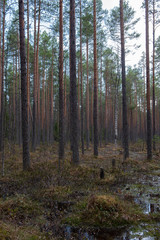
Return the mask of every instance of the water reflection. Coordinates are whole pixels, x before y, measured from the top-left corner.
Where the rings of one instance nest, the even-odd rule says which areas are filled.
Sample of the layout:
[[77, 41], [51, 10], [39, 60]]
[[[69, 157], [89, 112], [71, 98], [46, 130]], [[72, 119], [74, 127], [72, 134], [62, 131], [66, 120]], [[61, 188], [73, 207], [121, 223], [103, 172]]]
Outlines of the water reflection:
[[81, 229], [75, 228], [73, 229], [72, 227], [68, 226], [65, 229], [65, 239], [68, 240], [72, 239], [72, 240], [76, 239], [74, 240], [155, 240], [156, 238], [148, 236], [147, 238], [146, 236], [146, 232], [145, 230], [135, 231], [131, 230], [127, 230], [124, 232], [120, 234], [119, 232], [119, 234], [115, 232], [111, 234], [110, 232], [110, 234], [104, 231], [105, 232], [101, 231], [96, 232], [96, 231], [92, 233], [85, 231]]
[[[156, 240], [160, 239], [152, 236], [149, 236], [149, 230], [150, 228], [146, 225], [141, 225], [137, 231], [131, 228], [120, 233], [116, 232], [112, 233], [113, 234], [108, 233], [105, 231], [84, 231], [83, 229], [79, 228], [73, 228], [70, 226], [66, 226], [64, 231], [65, 239], [68, 240], [72, 239], [73, 240], [127, 240]], [[127, 191], [131, 191], [131, 193], [135, 193], [135, 195], [133, 195], [134, 201], [144, 209], [144, 214], [156, 213], [160, 212], [160, 196], [159, 192], [160, 182], [160, 177], [158, 176], [145, 176], [144, 174], [143, 179], [139, 179], [139, 183], [143, 186], [140, 190], [133, 184], [126, 188]], [[158, 223], [154, 225], [153, 224], [153, 229], [160, 229], [160, 227]], [[147, 230], [148, 227], [148, 232]]]

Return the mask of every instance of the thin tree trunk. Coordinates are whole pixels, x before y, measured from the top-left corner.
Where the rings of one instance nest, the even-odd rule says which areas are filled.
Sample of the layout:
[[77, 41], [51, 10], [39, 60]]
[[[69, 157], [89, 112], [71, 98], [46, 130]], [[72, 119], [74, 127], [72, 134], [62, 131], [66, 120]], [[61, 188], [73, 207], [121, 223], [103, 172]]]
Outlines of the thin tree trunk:
[[96, 30], [96, 0], [94, 0], [93, 14], [94, 18], [94, 106], [93, 113], [94, 129], [94, 155], [97, 156], [98, 156], [98, 82], [97, 65], [97, 47]]
[[81, 126], [80, 121], [81, 123], [80, 119], [81, 115], [80, 114], [80, 64], [78, 61], [78, 123], [79, 133], [78, 133], [80, 137], [80, 132]]
[[30, 81], [29, 66], [29, 53], [30, 53], [29, 49], [30, 51], [29, 46], [29, 0], [27, 0], [27, 93], [28, 107], [27, 112], [28, 110], [28, 122], [30, 118], [29, 119], [29, 114], [30, 98]]
[[18, 115], [19, 121], [19, 138], [18, 143], [19, 141], [19, 147], [22, 143], [22, 123], [21, 119], [22, 119], [21, 102], [21, 79], [20, 64], [20, 47], [19, 32], [18, 34], [18, 47], [17, 45], [18, 49], [18, 65], [19, 79], [18, 78], [19, 86], [18, 92], [19, 98], [19, 117]]
[[40, 29], [40, 25], [41, 9], [41, 0], [39, 0], [39, 4], [38, 17], [38, 27], [37, 38], [37, 42], [36, 59], [36, 81], [37, 85], [36, 96], [37, 94], [36, 98], [37, 114], [36, 118], [37, 122], [36, 121], [37, 127], [37, 141], [39, 145], [40, 141], [40, 84], [39, 67], [39, 43]]
[[88, 39], [87, 37], [86, 44], [86, 48], [87, 62], [86, 61], [87, 69], [87, 79], [86, 94], [86, 144], [88, 150], [89, 147], [89, 81], [88, 77], [89, 78], [88, 63]]
[[135, 132], [134, 136], [135, 134], [135, 140], [134, 138], [135, 142], [137, 140], [137, 136], [138, 122], [137, 120], [138, 116], [137, 103], [137, 81], [135, 78], [135, 103], [136, 107], [135, 112], [136, 110], [135, 115]]
[[114, 138], [115, 142], [115, 146], [117, 147], [118, 132], [118, 83], [116, 83], [116, 87], [115, 91], [116, 89], [115, 100], [115, 117], [114, 115], [115, 123], [115, 140]]
[[81, 0], [80, 1], [80, 72], [81, 82], [80, 80], [81, 84], [81, 144], [82, 154], [84, 154], [84, 118], [83, 103], [83, 76], [82, 61], [82, 19], [81, 14], [82, 16], [81, 9]]
[[99, 127], [100, 125], [99, 129], [99, 133], [100, 147], [102, 147], [102, 132], [103, 126], [102, 121], [103, 123], [102, 117], [103, 119], [102, 112], [102, 47], [101, 50], [101, 70], [100, 85], [100, 105], [99, 120]]
[[108, 64], [106, 67], [106, 74], [105, 89], [105, 144], [107, 144], [107, 127], [108, 121], [107, 123], [108, 119], [108, 113], [107, 104], [108, 100], [107, 102], [108, 98], [107, 100], [108, 85], [108, 73], [109, 75], [108, 68]]
[[1, 90], [1, 101], [0, 118], [0, 148], [2, 164], [2, 176], [4, 176], [4, 88], [3, 90], [4, 86], [4, 63], [5, 51], [4, 47], [5, 43], [5, 0], [3, 2], [3, 31], [2, 48], [2, 74], [1, 87], [0, 92]]
[[147, 159], [150, 160], [152, 159], [152, 142], [151, 125], [151, 120], [150, 103], [150, 76], [149, 59], [149, 24], [148, 7], [148, 0], [145, 0], [146, 14], [146, 64], [147, 82]]
[[27, 78], [26, 59], [25, 40], [25, 36], [24, 17], [24, 4], [23, 0], [19, 0], [19, 19], [20, 37], [20, 48], [21, 66], [21, 87], [22, 95], [21, 93], [22, 99], [22, 127], [23, 145], [23, 169], [26, 170], [30, 168], [30, 162], [29, 143], [29, 130], [28, 119], [28, 115], [27, 108], [28, 110], [27, 91]]
[[70, 123], [71, 145], [72, 153], [73, 153], [72, 157], [72, 161], [74, 164], [78, 164], [79, 162], [79, 152], [78, 135], [79, 137], [78, 130], [78, 122], [77, 95], [77, 91], [76, 72], [76, 47], [75, 28], [75, 0], [70, 0]]
[[153, 149], [155, 152], [156, 148], [155, 135], [156, 134], [155, 119], [155, 0], [153, 0]]
[[90, 113], [90, 119], [91, 133], [91, 141], [93, 145], [94, 138], [93, 123], [93, 89], [94, 91], [93, 86], [93, 79], [91, 79], [91, 105], [90, 110], [91, 108]]
[[18, 59], [17, 53], [16, 51], [16, 70], [15, 85], [15, 99], [16, 113], [16, 143], [18, 143], [19, 134], [19, 130], [18, 115], [18, 64], [17, 57]]
[[46, 125], [46, 135], [47, 145], [49, 142], [49, 121], [50, 117], [49, 114], [50, 116], [49, 112], [49, 108], [50, 104], [49, 99], [49, 81], [47, 81], [47, 87], [46, 92], [47, 90], [47, 95], [46, 104], [47, 102], [46, 111], [46, 118], [47, 116], [46, 121], [47, 124]]
[[64, 144], [66, 144], [67, 136], [66, 137], [67, 130], [66, 132], [67, 128], [66, 130], [67, 126], [67, 82], [66, 67], [66, 61], [65, 64], [65, 70], [64, 85]]
[[0, 1], [0, 77], [1, 75], [0, 80], [0, 116], [1, 114], [1, 100], [2, 86], [2, 49], [1, 42], [2, 38], [1, 33], [1, 25], [2, 11], [2, 1]]
[[63, 85], [64, 87], [63, 78], [63, 0], [59, 0], [60, 7], [59, 16], [60, 28], [59, 26], [59, 169], [61, 164], [60, 162], [60, 159], [63, 159], [64, 157], [64, 92]]
[[[42, 101], [41, 106], [41, 125], [42, 141], [44, 144], [45, 140], [45, 127], [44, 123], [45, 119], [45, 59], [44, 60], [44, 66], [43, 73], [42, 88], [42, 95], [41, 100], [42, 98], [41, 103]], [[45, 56], [43, 57], [45, 58]]]
[[121, 36], [121, 53], [122, 71], [122, 96], [123, 114], [123, 140], [124, 156], [124, 160], [129, 157], [129, 153], [128, 138], [128, 129], [127, 112], [127, 106], [126, 89], [126, 82], [125, 65], [125, 50], [124, 33], [124, 26], [123, 9], [123, 0], [120, 0], [120, 18]]
[[36, 121], [37, 113], [37, 85], [36, 68], [36, 0], [34, 0], [34, 88], [33, 93], [34, 91], [33, 96], [34, 94], [33, 101], [33, 124], [32, 141], [32, 150], [35, 151], [36, 145], [36, 127], [37, 119]]
[[54, 56], [53, 45], [52, 48], [52, 58], [51, 73], [51, 82], [50, 97], [51, 101], [50, 106], [50, 143], [53, 143], [54, 139], [53, 132], [53, 123], [54, 125], [53, 120], [53, 54]]

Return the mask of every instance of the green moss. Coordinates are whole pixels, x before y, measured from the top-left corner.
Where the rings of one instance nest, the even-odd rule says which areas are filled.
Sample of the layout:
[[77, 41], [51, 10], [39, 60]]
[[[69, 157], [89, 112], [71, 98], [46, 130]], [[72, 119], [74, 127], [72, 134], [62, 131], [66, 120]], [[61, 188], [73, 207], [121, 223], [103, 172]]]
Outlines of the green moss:
[[72, 225], [80, 225], [94, 227], [102, 227], [113, 228], [130, 224], [139, 221], [141, 216], [143, 215], [141, 211], [138, 207], [134, 205], [134, 206], [127, 202], [122, 201], [115, 196], [111, 195], [98, 195], [96, 196], [94, 195], [77, 204], [76, 208], [74, 209], [73, 214], [66, 219], [66, 223]]
[[18, 220], [23, 221], [28, 219], [32, 219], [40, 215], [41, 211], [40, 205], [36, 202], [31, 200], [25, 196], [23, 195], [17, 195], [7, 199], [4, 201], [0, 201], [0, 218], [3, 219], [14, 220]]

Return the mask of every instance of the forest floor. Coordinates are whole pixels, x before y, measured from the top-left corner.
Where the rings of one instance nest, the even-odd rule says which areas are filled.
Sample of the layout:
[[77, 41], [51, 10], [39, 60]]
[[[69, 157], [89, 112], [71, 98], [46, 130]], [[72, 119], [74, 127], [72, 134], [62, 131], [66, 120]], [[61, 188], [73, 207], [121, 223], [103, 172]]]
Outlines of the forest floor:
[[[130, 147], [130, 158], [123, 162], [123, 156], [121, 147], [115, 147], [112, 143], [99, 149], [99, 157], [94, 157], [92, 148], [85, 151], [85, 155], [80, 155], [80, 166], [71, 166], [71, 151], [67, 148], [64, 162], [61, 165], [61, 171], [58, 170], [58, 146], [55, 144], [52, 146], [41, 145], [36, 151], [31, 153], [32, 169], [26, 172], [22, 171], [22, 150], [17, 146], [11, 146], [6, 143], [5, 156], [5, 175], [0, 177], [0, 240], [19, 240], [54, 239], [105, 239], [109, 240], [116, 239], [160, 239], [160, 236], [158, 223], [160, 219], [160, 195], [159, 191], [160, 183], [160, 155], [159, 151], [155, 152], [152, 161], [146, 161], [146, 153], [140, 143], [138, 143]], [[104, 179], [100, 179], [100, 168], [104, 169]]]

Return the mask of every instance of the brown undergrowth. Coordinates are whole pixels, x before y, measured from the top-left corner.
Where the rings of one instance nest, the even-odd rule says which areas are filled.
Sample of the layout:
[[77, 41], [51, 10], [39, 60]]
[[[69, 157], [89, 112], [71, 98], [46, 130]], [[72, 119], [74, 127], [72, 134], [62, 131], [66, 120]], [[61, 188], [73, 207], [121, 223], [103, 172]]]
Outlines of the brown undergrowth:
[[[158, 162], [156, 155], [152, 162], [147, 162], [144, 153], [140, 153], [132, 152], [129, 159], [123, 164], [122, 148], [116, 148], [112, 145], [108, 145], [100, 149], [100, 153], [98, 157], [94, 158], [92, 148], [85, 151], [85, 155], [80, 157], [80, 165], [77, 167], [71, 165], [71, 152], [67, 148], [65, 159], [61, 164], [61, 172], [58, 171], [58, 145], [52, 146], [41, 146], [33, 153], [31, 153], [32, 167], [30, 171], [22, 172], [22, 150], [17, 146], [11, 147], [6, 144], [5, 155], [5, 176], [0, 178], [0, 239], [22, 239], [26, 240], [43, 239], [59, 239], [62, 233], [62, 224], [74, 224], [79, 225], [110, 228], [127, 225], [144, 219], [144, 214], [136, 207], [134, 203], [130, 203], [123, 195], [121, 191], [121, 186], [126, 184], [132, 180], [132, 176], [148, 173], [149, 171], [159, 169]], [[100, 167], [104, 168], [105, 176], [104, 180], [99, 178]]]

